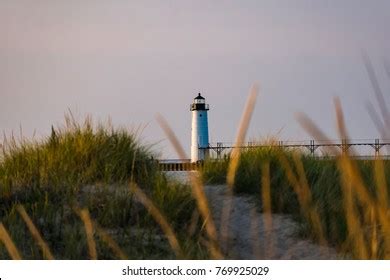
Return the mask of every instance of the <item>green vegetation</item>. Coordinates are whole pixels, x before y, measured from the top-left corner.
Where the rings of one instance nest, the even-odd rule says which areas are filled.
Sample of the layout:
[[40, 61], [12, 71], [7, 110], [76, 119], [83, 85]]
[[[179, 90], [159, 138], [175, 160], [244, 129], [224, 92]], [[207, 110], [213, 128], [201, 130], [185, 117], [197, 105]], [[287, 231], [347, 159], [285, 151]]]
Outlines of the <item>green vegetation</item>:
[[[153, 152], [147, 147], [140, 144], [135, 133], [101, 124], [94, 126], [89, 118], [81, 125], [67, 117], [65, 128], [52, 129], [51, 136], [40, 141], [6, 139], [0, 153], [0, 259], [16, 258], [35, 259], [125, 259], [224, 258], [224, 253], [220, 247], [219, 240], [202, 185], [196, 176], [191, 177], [192, 188], [167, 178], [158, 169]], [[205, 162], [200, 173], [205, 184], [234, 184], [235, 193], [247, 193], [256, 198], [262, 211], [291, 214], [301, 225], [301, 233], [321, 244], [333, 246], [347, 258], [368, 259], [390, 259], [390, 221], [389, 196], [390, 162], [381, 160], [369, 161], [355, 160], [347, 155], [319, 159], [306, 155], [298, 150], [288, 151], [276, 147], [248, 149], [219, 161], [210, 160]]]
[[[346, 156], [320, 159], [312, 157], [298, 151], [286, 151], [276, 146], [269, 148], [260, 148], [245, 150], [241, 154], [235, 176], [234, 192], [239, 193], [245, 193], [253, 195], [259, 203], [261, 209], [263, 205], [267, 205], [267, 197], [262, 197], [264, 185], [265, 165], [269, 166], [270, 196], [270, 202], [273, 212], [290, 214], [301, 223], [302, 227], [301, 233], [314, 239], [318, 242], [334, 246], [347, 257], [377, 259], [389, 258], [389, 246], [388, 237], [390, 233], [388, 225], [389, 215], [388, 186], [386, 182], [390, 177], [390, 161], [354, 160]], [[212, 184], [224, 184], [231, 159], [227, 158], [222, 161], [206, 161], [201, 174], [205, 183]]]
[[[7, 259], [11, 257], [10, 246], [14, 244], [21, 258], [30, 259], [41, 259], [47, 257], [36, 235], [40, 235], [53, 257], [59, 259], [83, 259], [92, 258], [94, 249], [98, 259], [109, 259], [128, 258], [133, 259], [208, 258], [207, 250], [200, 243], [201, 235], [200, 226], [195, 228], [189, 236], [188, 228], [196, 206], [189, 187], [167, 179], [158, 171], [158, 167], [149, 148], [140, 144], [135, 133], [122, 129], [115, 129], [108, 125], [93, 125], [89, 118], [81, 126], [72, 118], [67, 116], [65, 128], [52, 129], [51, 137], [40, 141], [34, 141], [7, 139], [0, 154], [0, 224], [5, 227], [0, 229], [0, 259]], [[181, 247], [182, 255], [176, 256], [159, 224], [130, 188], [131, 183], [137, 186], [154, 204], [173, 229]], [[26, 220], [30, 218], [38, 233], [34, 235]], [[92, 226], [93, 239], [88, 241], [88, 229]], [[29, 217], [23, 219], [23, 208]], [[7, 240], [6, 234], [12, 239]]]

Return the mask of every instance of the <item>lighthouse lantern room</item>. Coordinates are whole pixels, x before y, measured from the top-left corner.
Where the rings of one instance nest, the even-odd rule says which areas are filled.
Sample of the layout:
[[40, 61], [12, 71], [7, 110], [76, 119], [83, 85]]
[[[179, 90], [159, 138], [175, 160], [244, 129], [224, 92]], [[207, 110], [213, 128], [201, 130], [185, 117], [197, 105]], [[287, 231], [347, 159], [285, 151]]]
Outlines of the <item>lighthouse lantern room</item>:
[[209, 110], [209, 105], [205, 103], [205, 98], [199, 93], [197, 97], [195, 97], [193, 102], [190, 107], [190, 111], [192, 111], [191, 151], [191, 162], [195, 162], [203, 160], [207, 157], [209, 152], [207, 148], [209, 147], [208, 119], [207, 111]]

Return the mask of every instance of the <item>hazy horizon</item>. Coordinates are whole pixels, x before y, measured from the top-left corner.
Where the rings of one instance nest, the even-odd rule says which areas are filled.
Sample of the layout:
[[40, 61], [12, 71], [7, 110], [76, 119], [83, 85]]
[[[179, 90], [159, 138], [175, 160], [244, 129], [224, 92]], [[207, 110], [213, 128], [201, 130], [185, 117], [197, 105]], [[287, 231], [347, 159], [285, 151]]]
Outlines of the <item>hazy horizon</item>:
[[303, 140], [311, 138], [300, 127], [294, 118], [294, 112], [306, 112], [332, 139], [337, 137], [332, 97], [340, 96], [351, 137], [359, 139], [380, 137], [366, 110], [366, 103], [370, 101], [377, 107], [372, 88], [362, 60], [362, 49], [371, 57], [384, 94], [390, 93], [390, 77], [385, 74], [384, 61], [389, 61], [390, 39], [390, 16], [390, 1], [366, 1], [360, 0], [322, 1], [168, 1], [163, 3], [159, 1], [28, 1], [3, 0], [0, 4], [0, 130], [9, 136], [13, 130], [17, 135], [21, 125], [25, 136], [31, 136], [36, 130], [38, 137], [49, 134], [51, 125], [63, 124], [64, 114], [70, 109], [78, 118], [90, 113], [94, 118], [104, 120], [110, 117], [116, 126], [146, 126], [141, 137], [148, 143], [158, 143], [165, 156], [174, 157], [174, 153], [154, 118], [156, 113], [162, 114], [170, 124], [189, 154], [191, 121], [189, 105], [199, 91], [210, 105], [209, 124], [211, 141], [232, 142], [234, 138], [238, 122], [252, 83], [259, 83], [260, 90], [248, 137], [255, 138], [277, 135], [283, 140]]

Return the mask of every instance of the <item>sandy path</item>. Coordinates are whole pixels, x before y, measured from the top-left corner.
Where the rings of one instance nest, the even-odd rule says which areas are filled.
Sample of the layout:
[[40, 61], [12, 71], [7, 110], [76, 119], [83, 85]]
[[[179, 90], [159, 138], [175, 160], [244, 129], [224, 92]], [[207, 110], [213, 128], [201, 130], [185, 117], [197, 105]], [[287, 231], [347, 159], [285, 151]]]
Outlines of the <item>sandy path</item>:
[[[297, 224], [288, 215], [274, 214], [271, 215], [271, 227], [265, 227], [265, 215], [257, 211], [255, 204], [249, 196], [241, 196], [234, 195], [232, 199], [232, 210], [228, 224], [228, 230], [229, 234], [228, 241], [223, 247], [229, 258], [238, 259], [337, 259], [337, 255], [334, 249], [320, 246], [308, 240], [299, 239], [296, 235]], [[222, 210], [228, 198], [226, 191], [226, 186], [221, 185], [219, 186], [206, 186], [205, 189], [217, 228], [220, 228]]]
[[[296, 232], [298, 225], [292, 218], [287, 215], [281, 214], [271, 214], [271, 226], [265, 226], [265, 221], [266, 215], [256, 211], [256, 205], [250, 196], [244, 195], [234, 195], [232, 198], [232, 210], [228, 224], [228, 234], [227, 244], [222, 244], [224, 252], [228, 258], [235, 259], [298, 259], [302, 260], [307, 259], [337, 259], [338, 257], [334, 249], [317, 245], [310, 241], [298, 238]], [[220, 231], [222, 209], [226, 206], [226, 202], [229, 197], [226, 191], [227, 189], [225, 185], [211, 186], [205, 186], [205, 190], [217, 229]], [[170, 175], [182, 181], [186, 181], [186, 172], [172, 172]]]

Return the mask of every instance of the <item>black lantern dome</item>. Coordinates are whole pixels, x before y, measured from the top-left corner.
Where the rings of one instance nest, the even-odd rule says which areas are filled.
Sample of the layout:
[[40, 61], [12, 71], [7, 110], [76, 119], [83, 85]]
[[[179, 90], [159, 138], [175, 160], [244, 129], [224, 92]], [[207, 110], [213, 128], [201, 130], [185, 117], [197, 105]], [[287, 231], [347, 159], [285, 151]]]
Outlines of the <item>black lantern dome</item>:
[[204, 111], [208, 111], [209, 109], [209, 105], [205, 103], [205, 99], [202, 95], [201, 97], [201, 93], [198, 93], [198, 97], [197, 95], [194, 99], [194, 101], [190, 106], [190, 111], [199, 111], [203, 110]]

